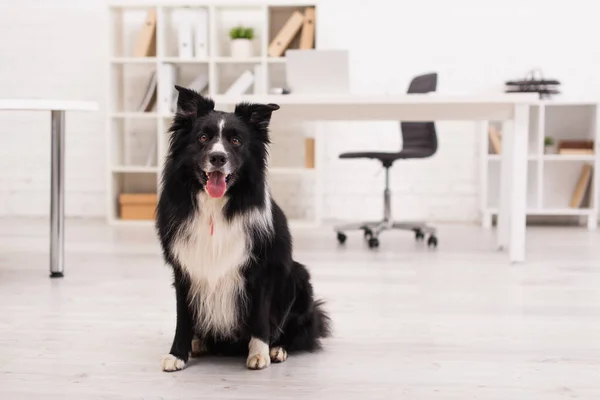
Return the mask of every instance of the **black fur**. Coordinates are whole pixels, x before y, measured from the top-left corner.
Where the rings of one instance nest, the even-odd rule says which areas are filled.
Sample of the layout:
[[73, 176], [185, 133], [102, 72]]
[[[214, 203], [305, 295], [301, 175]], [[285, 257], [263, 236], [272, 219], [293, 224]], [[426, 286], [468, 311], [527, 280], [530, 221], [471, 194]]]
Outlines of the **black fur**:
[[[197, 194], [205, 189], [207, 182], [204, 167], [206, 163], [206, 144], [212, 142], [216, 121], [225, 118], [227, 130], [223, 133], [234, 170], [229, 176], [225, 195], [228, 199], [224, 214], [228, 220], [265, 206], [265, 177], [267, 165], [268, 128], [272, 112], [280, 106], [244, 103], [238, 104], [233, 114], [214, 111], [214, 102], [192, 91], [177, 86], [179, 92], [178, 109], [172, 125], [169, 150], [162, 178], [162, 186], [157, 211], [156, 226], [166, 262], [173, 268], [177, 307], [177, 325], [170, 353], [187, 362], [193, 335], [198, 336], [213, 353], [247, 354], [250, 337], [257, 337], [272, 346], [281, 346], [288, 351], [312, 351], [320, 348], [320, 338], [329, 336], [329, 320], [320, 301], [315, 301], [309, 273], [305, 267], [292, 259], [292, 240], [285, 215], [271, 198], [273, 230], [268, 233], [258, 227], [249, 226], [246, 234], [251, 244], [249, 263], [242, 266], [245, 296], [237, 301], [239, 322], [234, 335], [222, 337], [209, 330], [200, 332], [196, 331], [194, 308], [189, 305], [190, 279], [172, 252], [174, 240], [199, 207]], [[234, 135], [241, 144], [232, 145]]]

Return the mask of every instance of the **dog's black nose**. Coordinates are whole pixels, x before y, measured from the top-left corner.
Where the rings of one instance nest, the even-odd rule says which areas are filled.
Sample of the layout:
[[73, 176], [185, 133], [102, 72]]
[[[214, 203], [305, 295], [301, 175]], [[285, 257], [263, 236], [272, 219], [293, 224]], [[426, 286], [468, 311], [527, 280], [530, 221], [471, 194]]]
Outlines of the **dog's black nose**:
[[221, 152], [210, 153], [209, 160], [210, 164], [217, 168], [219, 168], [226, 164], [227, 160], [227, 157], [225, 153]]

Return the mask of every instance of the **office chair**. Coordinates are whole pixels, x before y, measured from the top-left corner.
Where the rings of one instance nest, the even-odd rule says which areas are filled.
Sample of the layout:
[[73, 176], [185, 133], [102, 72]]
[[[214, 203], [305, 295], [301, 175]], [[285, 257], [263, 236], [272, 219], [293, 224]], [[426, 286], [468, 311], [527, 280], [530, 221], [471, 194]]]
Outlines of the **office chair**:
[[[389, 187], [389, 179], [390, 169], [396, 160], [427, 158], [436, 153], [438, 147], [436, 130], [434, 122], [401, 122], [400, 127], [404, 145], [400, 151], [391, 153], [385, 152], [353, 152], [340, 154], [339, 159], [353, 159], [366, 158], [379, 160], [385, 168], [385, 179], [383, 220], [374, 222], [351, 223], [335, 227], [339, 244], [344, 244], [347, 238], [344, 232], [350, 230], [362, 230], [370, 248], [375, 248], [379, 246], [379, 235], [382, 231], [390, 229], [409, 230], [414, 232], [416, 240], [424, 240], [425, 234], [429, 234], [427, 245], [436, 248], [438, 242], [435, 228], [428, 226], [423, 222], [393, 221], [391, 213], [391, 193]], [[437, 87], [437, 72], [414, 77], [409, 85], [408, 93], [423, 93], [434, 92]]]

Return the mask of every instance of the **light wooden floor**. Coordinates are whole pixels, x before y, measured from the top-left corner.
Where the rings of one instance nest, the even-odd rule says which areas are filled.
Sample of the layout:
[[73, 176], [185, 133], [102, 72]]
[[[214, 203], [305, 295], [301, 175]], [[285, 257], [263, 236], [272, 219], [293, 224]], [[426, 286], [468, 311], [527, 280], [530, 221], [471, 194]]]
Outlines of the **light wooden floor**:
[[174, 327], [174, 301], [169, 271], [162, 263], [152, 228], [109, 228], [101, 222], [67, 221], [66, 279], [50, 280], [47, 276], [47, 223], [35, 220], [0, 220], [0, 399], [287, 399], [420, 399], [600, 399], [600, 232], [589, 232], [582, 228], [536, 228], [529, 231], [529, 264], [509, 267], [504, 254], [493, 252], [494, 232], [470, 226], [441, 226], [440, 247], [435, 253], [415, 244], [409, 234], [389, 233], [382, 237], [382, 248], [377, 252], [367, 251], [358, 234], [350, 236], [345, 249], [338, 249], [331, 230], [296, 232], [296, 258], [310, 266], [317, 294], [326, 299], [334, 322], [334, 337], [326, 342], [324, 353], [292, 356], [286, 362], [263, 371], [246, 371], [243, 359], [210, 358], [193, 361], [184, 371], [170, 374], [160, 372], [160, 357], [169, 350]]

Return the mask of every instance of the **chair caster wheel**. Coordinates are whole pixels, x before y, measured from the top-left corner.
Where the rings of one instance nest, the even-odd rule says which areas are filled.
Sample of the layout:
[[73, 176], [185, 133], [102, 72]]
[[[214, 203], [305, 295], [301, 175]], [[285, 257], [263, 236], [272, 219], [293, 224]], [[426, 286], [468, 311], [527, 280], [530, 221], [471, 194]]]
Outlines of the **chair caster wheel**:
[[371, 249], [379, 247], [379, 242], [378, 238], [372, 237], [368, 239], [368, 245]]
[[428, 238], [427, 245], [430, 247], [437, 247], [438, 243], [438, 240], [436, 236], [432, 235]]
[[425, 236], [422, 230], [418, 229], [416, 229], [415, 232], [415, 240], [420, 241], [424, 240]]
[[365, 240], [368, 240], [373, 236], [373, 232], [369, 228], [365, 228], [364, 231], [364, 236]]
[[337, 239], [339, 244], [344, 244], [347, 238], [347, 237], [344, 233], [338, 232], [337, 235]]

